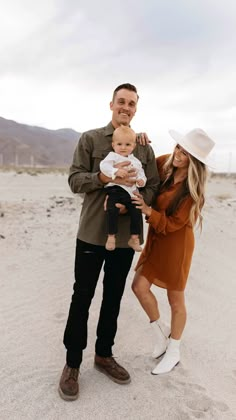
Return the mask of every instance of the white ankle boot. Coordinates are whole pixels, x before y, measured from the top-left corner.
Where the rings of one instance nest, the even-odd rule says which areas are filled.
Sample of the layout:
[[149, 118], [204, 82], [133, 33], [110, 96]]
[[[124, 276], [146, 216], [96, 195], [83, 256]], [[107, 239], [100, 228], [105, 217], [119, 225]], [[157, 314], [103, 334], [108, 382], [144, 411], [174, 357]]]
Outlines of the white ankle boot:
[[182, 340], [176, 340], [172, 338], [170, 338], [169, 342], [168, 347], [164, 356], [160, 363], [155, 367], [151, 373], [155, 375], [167, 373], [169, 372], [179, 363], [180, 359], [180, 341]]
[[157, 358], [164, 354], [166, 350], [168, 342], [168, 338], [170, 334], [170, 328], [158, 319], [159, 320], [150, 323], [151, 327], [152, 328], [155, 341], [155, 345], [154, 350], [152, 354], [152, 357], [156, 359]]

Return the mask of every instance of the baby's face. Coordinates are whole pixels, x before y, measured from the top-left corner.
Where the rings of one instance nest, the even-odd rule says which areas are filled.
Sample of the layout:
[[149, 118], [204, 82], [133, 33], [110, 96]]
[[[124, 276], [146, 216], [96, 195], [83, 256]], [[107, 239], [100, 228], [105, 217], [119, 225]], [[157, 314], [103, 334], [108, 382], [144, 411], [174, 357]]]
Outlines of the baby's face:
[[130, 137], [126, 136], [121, 136], [123, 137], [116, 137], [116, 139], [112, 142], [112, 146], [114, 150], [116, 153], [126, 157], [133, 152], [134, 149], [136, 144], [134, 140]]

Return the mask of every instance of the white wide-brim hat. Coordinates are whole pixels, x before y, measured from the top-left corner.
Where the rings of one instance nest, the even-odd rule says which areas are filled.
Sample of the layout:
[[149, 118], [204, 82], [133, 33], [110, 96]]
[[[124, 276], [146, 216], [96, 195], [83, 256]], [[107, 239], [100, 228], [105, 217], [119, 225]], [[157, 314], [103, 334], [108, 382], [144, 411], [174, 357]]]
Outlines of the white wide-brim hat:
[[179, 133], [174, 130], [169, 130], [169, 133], [174, 140], [190, 154], [203, 163], [207, 165], [212, 165], [209, 159], [209, 155], [215, 144], [215, 143], [201, 128], [197, 128], [184, 135]]

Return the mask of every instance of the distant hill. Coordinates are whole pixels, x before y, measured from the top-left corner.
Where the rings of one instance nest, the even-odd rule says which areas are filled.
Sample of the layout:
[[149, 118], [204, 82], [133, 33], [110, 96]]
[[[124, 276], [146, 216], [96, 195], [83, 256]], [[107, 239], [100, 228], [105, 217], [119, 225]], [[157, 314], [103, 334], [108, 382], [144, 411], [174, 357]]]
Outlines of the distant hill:
[[50, 130], [45, 128], [18, 123], [14, 121], [5, 119], [0, 116], [0, 165], [26, 165], [55, 166], [63, 167], [68, 166], [71, 162], [74, 150], [81, 133], [79, 133], [72, 129], [66, 128], [55, 130]]

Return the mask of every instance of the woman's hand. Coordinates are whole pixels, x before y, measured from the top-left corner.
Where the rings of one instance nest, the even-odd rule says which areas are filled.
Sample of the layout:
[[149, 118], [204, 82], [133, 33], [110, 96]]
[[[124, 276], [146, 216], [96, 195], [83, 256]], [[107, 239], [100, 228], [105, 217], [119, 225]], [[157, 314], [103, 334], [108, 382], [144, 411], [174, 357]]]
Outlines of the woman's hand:
[[135, 198], [132, 198], [132, 201], [136, 208], [140, 209], [144, 215], [145, 214], [148, 218], [151, 214], [151, 210], [152, 211], [151, 207], [150, 207], [145, 203], [142, 195], [138, 192], [134, 192]]

